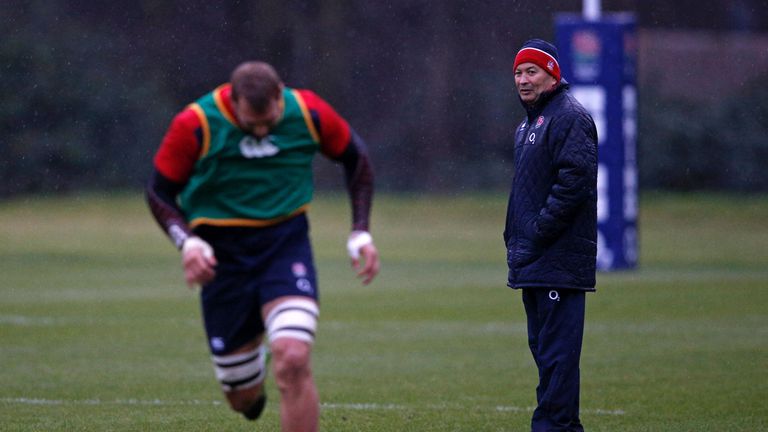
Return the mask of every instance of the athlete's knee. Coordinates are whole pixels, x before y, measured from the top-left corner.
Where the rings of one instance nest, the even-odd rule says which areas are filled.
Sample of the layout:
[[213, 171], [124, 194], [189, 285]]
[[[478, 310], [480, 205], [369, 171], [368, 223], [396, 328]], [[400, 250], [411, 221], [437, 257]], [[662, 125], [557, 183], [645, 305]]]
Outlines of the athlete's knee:
[[313, 300], [306, 298], [292, 298], [279, 303], [268, 313], [265, 322], [271, 349], [276, 382], [280, 388], [284, 389], [293, 385], [310, 375], [310, 362], [311, 348], [314, 341], [319, 311], [317, 305]]
[[304, 378], [310, 375], [310, 367], [311, 345], [303, 341], [289, 338], [282, 338], [273, 342], [271, 346], [275, 377], [278, 386], [283, 387], [290, 386], [299, 382]]

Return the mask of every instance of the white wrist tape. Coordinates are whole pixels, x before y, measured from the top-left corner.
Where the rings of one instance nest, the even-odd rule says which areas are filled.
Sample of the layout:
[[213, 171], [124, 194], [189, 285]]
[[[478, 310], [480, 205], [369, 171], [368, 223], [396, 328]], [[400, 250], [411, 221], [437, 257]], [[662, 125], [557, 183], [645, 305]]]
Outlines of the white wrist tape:
[[182, 254], [185, 254], [189, 251], [193, 249], [202, 249], [202, 253], [206, 258], [210, 258], [214, 255], [212, 247], [206, 242], [199, 237], [193, 236], [187, 238], [184, 242], [182, 248]]
[[371, 234], [366, 231], [356, 231], [351, 233], [349, 238], [347, 242], [347, 249], [349, 256], [353, 259], [358, 259], [360, 255], [360, 249], [364, 246], [368, 245], [373, 244], [373, 240]]

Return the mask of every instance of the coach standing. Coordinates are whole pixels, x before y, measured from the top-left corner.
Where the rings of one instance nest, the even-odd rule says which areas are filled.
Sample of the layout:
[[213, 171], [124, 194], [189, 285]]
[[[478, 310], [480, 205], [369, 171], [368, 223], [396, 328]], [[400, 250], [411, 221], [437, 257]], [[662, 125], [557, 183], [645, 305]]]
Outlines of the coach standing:
[[568, 83], [561, 78], [556, 46], [539, 39], [533, 39], [526, 42], [516, 55], [513, 68], [516, 90], [528, 115], [515, 131], [515, 169], [504, 234], [509, 269], [508, 284], [511, 288], [520, 289], [527, 317], [529, 346], [538, 369], [537, 406], [532, 417], [532, 432], [583, 431], [579, 416], [579, 397], [580, 387], [579, 364], [582, 345], [585, 309], [585, 292], [595, 290], [596, 252], [596, 210], [597, 134], [595, 124], [588, 113], [568, 91]]
[[230, 83], [224, 84], [191, 104], [175, 117], [154, 159], [155, 172], [146, 191], [149, 206], [158, 223], [182, 253], [185, 278], [190, 285], [202, 285], [201, 298], [203, 318], [215, 372], [231, 408], [252, 420], [260, 416], [266, 400], [264, 388], [266, 344], [271, 351], [275, 380], [280, 393], [281, 429], [286, 432], [313, 432], [318, 429], [319, 403], [309, 360], [318, 318], [318, 294], [306, 210], [313, 194], [312, 159], [318, 151], [344, 166], [352, 207], [352, 231], [346, 244], [353, 265], [366, 284], [379, 272], [379, 257], [368, 229], [374, 179], [363, 141], [331, 106], [313, 92], [285, 87], [275, 70], [265, 62], [244, 62], [233, 71]]

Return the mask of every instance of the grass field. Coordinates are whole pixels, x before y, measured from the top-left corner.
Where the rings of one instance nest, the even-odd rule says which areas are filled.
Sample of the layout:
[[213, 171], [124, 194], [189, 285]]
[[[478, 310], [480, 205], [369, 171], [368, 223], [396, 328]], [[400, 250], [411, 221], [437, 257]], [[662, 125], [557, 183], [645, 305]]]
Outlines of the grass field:
[[[177, 253], [156, 229], [139, 194], [14, 200], [0, 204], [0, 431], [277, 431], [277, 393], [269, 380], [270, 405], [261, 421], [249, 424], [224, 406], [207, 355], [196, 295], [184, 287]], [[373, 233], [383, 257], [384, 270], [372, 286], [361, 287], [350, 272], [343, 248], [349, 217], [344, 197], [318, 196], [311, 213], [321, 289], [322, 315], [314, 359], [315, 372], [322, 399], [321, 429], [325, 431], [527, 431], [533, 403], [536, 370], [526, 344], [525, 321], [519, 293], [505, 288], [506, 269], [501, 234], [505, 205], [503, 193], [491, 196], [441, 197], [378, 197], [374, 210]], [[641, 267], [636, 271], [598, 274], [598, 293], [588, 295], [586, 332], [582, 362], [582, 418], [588, 431], [768, 431], [768, 198], [695, 195], [644, 195], [641, 201]]]

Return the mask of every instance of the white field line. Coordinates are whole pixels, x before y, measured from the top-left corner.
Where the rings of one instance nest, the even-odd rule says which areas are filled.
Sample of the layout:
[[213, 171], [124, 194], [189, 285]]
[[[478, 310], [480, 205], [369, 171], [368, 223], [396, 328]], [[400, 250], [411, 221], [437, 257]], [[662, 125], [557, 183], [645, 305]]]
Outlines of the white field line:
[[[130, 325], [132, 318], [128, 317], [123, 318], [105, 317], [94, 318], [90, 317], [62, 317], [40, 316], [8, 315], [0, 314], [0, 325], [5, 325], [19, 327], [56, 327], [86, 325], [90, 326], [97, 325], [112, 325], [121, 326]], [[160, 323], [163, 322], [168, 323], [181, 324], [190, 327], [199, 327], [199, 319], [194, 317], [189, 318], [175, 319], [165, 319], [161, 318], [152, 321]]]
[[[205, 405], [216, 406], [223, 405], [222, 401], [180, 400], [172, 400], [150, 399], [146, 400], [136, 399], [116, 399], [112, 400], [90, 399], [73, 400], [57, 399], [27, 398], [20, 397], [16, 398], [0, 398], [0, 404], [12, 405], [16, 404], [23, 405], [76, 405], [89, 406], [124, 405], [147, 406], [201, 406]], [[419, 408], [399, 404], [359, 403], [322, 403], [320, 408], [332, 410], [381, 411], [391, 411], [418, 410]], [[523, 412], [532, 412], [535, 407], [500, 406], [489, 407], [474, 407], [478, 409], [488, 411], [522, 413]], [[588, 414], [616, 416], [625, 415], [626, 411], [619, 409], [614, 410], [602, 409], [582, 409], [581, 413]], [[432, 404], [426, 406], [426, 409], [443, 411], [452, 407], [444, 404]], [[465, 409], [468, 407], [456, 405], [456, 409]]]
[[[744, 336], [747, 326], [754, 336], [768, 335], [768, 328], [764, 324], [767, 314], [752, 314], [742, 316], [739, 322], [719, 323], [716, 327], [702, 325], [702, 319], [693, 319], [664, 322], [587, 322], [585, 332], [592, 334], [678, 334], [682, 332], [693, 335], [733, 337]], [[493, 334], [504, 335], [525, 335], [527, 331], [525, 324], [497, 321], [476, 323], [452, 320], [415, 323], [406, 323], [398, 321], [378, 321], [374, 323], [362, 333], [369, 337], [371, 332], [377, 331], [376, 337], [389, 337], [405, 338], [411, 335], [417, 337], [427, 332], [437, 336], [446, 334], [485, 335]], [[91, 319], [87, 318], [35, 317], [20, 315], [0, 315], [0, 326], [29, 327], [55, 327], [73, 325], [129, 325], [129, 319], [112, 320], [107, 318]], [[319, 324], [321, 335], [360, 327], [348, 322], [330, 320], [325, 322], [321, 320]], [[199, 325], [198, 320], [192, 318], [173, 321], [193, 328]]]
[[156, 406], [215, 405], [222, 405], [221, 401], [204, 401], [196, 400], [178, 401], [154, 399], [147, 400], [133, 399], [116, 399], [112, 400], [90, 399], [71, 400], [57, 399], [27, 398], [19, 397], [21, 398], [0, 398], [0, 403], [5, 404], [38, 405], [88, 405], [92, 406], [107, 405], [131, 405]]

